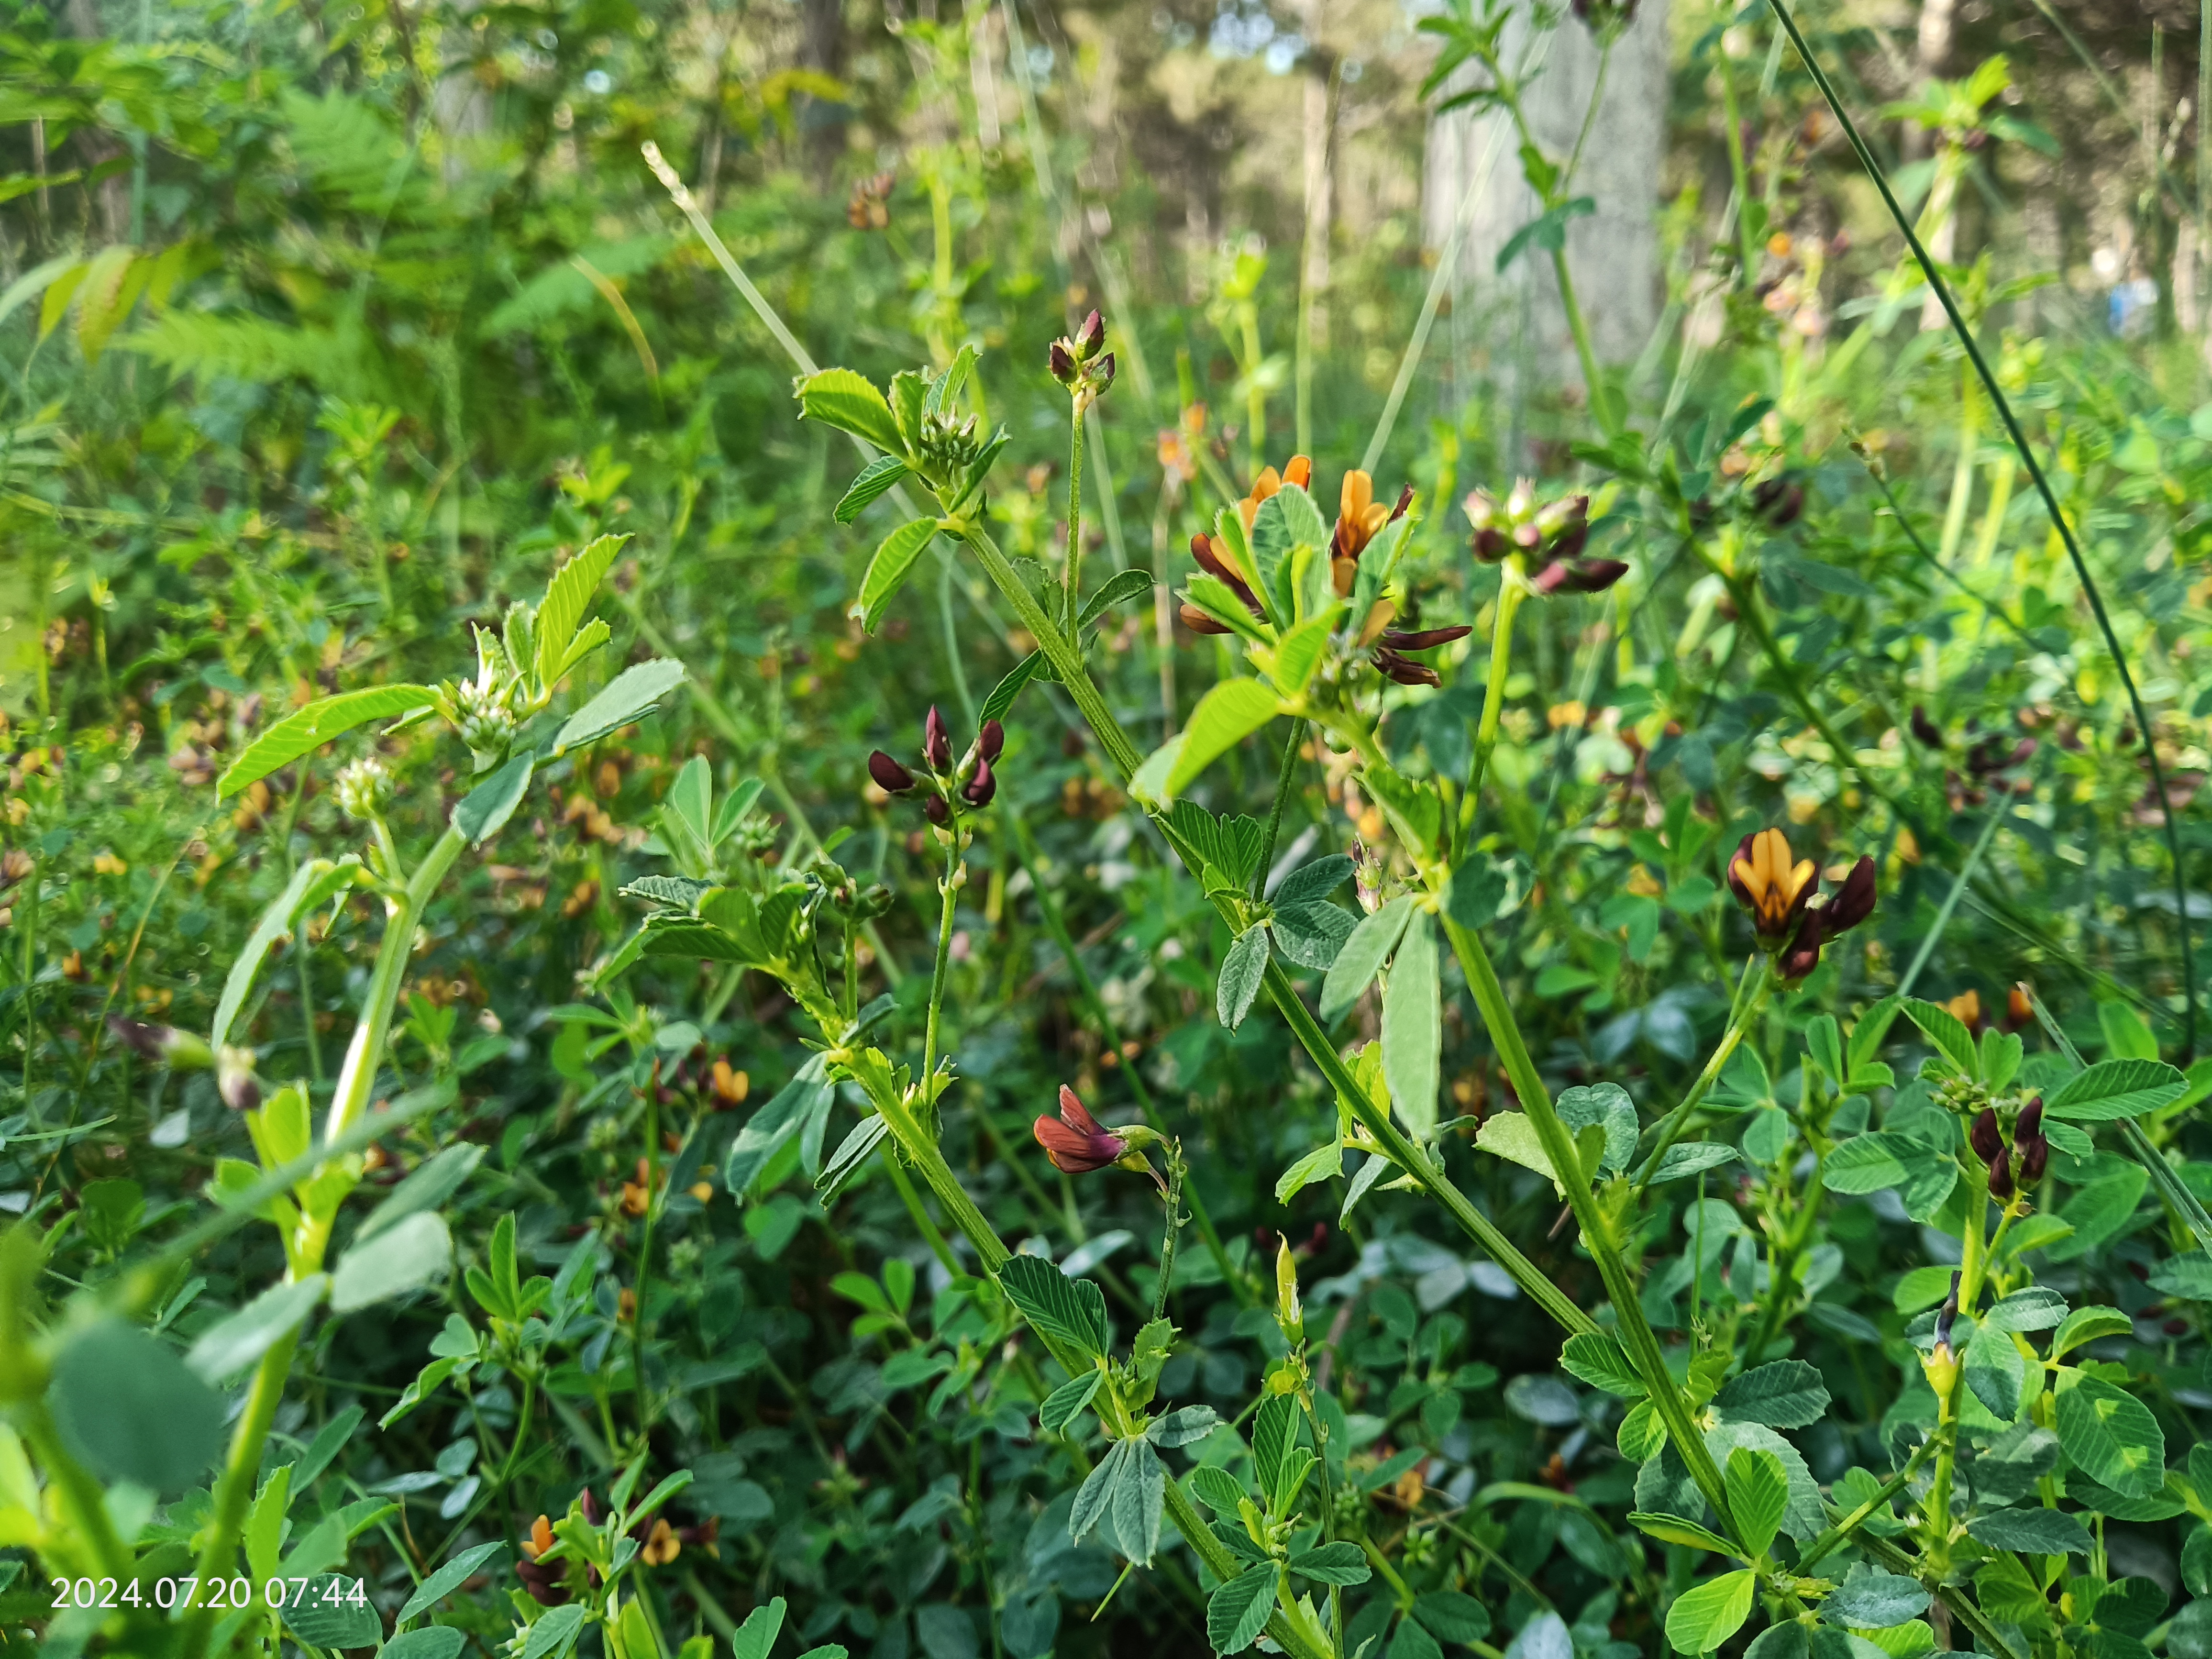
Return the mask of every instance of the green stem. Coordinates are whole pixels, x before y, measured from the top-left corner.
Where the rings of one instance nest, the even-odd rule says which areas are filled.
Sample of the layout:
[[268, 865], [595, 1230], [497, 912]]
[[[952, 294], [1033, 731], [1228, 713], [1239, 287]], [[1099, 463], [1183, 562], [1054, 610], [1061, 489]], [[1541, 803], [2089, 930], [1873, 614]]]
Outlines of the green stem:
[[344, 1133], [367, 1109], [388, 1037], [392, 1015], [422, 911], [466, 843], [459, 830], [448, 826], [408, 881], [400, 897], [387, 902], [387, 921], [364, 1005], [338, 1077], [325, 1131], [325, 1142]]
[[1755, 955], [1747, 961], [1738, 987], [1727, 1030], [1690, 1090], [1657, 1127], [1656, 1144], [1632, 1189], [1632, 1202], [1648, 1188], [1667, 1152], [1676, 1143], [1688, 1118], [1718, 1078], [1772, 991], [1776, 981], [1765, 958]]
[[[258, 1361], [214, 1496], [215, 1521], [194, 1571], [202, 1583], [233, 1575], [241, 1531], [253, 1494], [263, 1448], [282, 1396], [298, 1342], [296, 1332], [282, 1338]], [[190, 1610], [183, 1650], [186, 1659], [196, 1659], [204, 1652], [215, 1623], [214, 1609], [200, 1605]]]
[[1734, 191], [1741, 205], [1736, 219], [1740, 262], [1739, 288], [1748, 289], [1756, 280], [1760, 266], [1760, 251], [1757, 244], [1750, 210], [1753, 198], [1742, 138], [1742, 120], [1732, 65], [1723, 40], [1718, 43], [1717, 57], [1723, 92], [1724, 118], [1727, 124], [1727, 149]]
[[1516, 554], [1500, 564], [1501, 583], [1495, 605], [1489, 667], [1474, 753], [1459, 813], [1460, 838], [1463, 842], [1475, 822], [1478, 803], [1489, 761], [1496, 744], [1510, 674], [1514, 625], [1518, 609], [1527, 596], [1524, 562]]
[[1086, 410], [1083, 399], [1073, 399], [1069, 464], [1069, 486], [1064, 598], [1061, 616], [1079, 660], [1083, 653], [1081, 631], [1076, 624], [1080, 615], [1080, 573], [1083, 552], [1081, 532], [1084, 441]]
[[1898, 985], [1896, 994], [1908, 997], [1971, 881], [1995, 834], [2009, 812], [2014, 798], [2001, 786], [1985, 824], [1939, 910], [1936, 921], [1925, 934], [1910, 967]]
[[1932, 1437], [1917, 1448], [1904, 1467], [1875, 1492], [1809, 1544], [1794, 1570], [1800, 1576], [1808, 1575], [1819, 1562], [1843, 1545], [1865, 1522], [1887, 1505], [1909, 1482], [1936, 1444]]
[[1306, 721], [1294, 717], [1282, 751], [1278, 781], [1267, 823], [1261, 858], [1257, 861], [1253, 880], [1253, 896], [1264, 897], [1266, 883], [1275, 856], [1281, 825], [1287, 803], [1294, 789], [1300, 749], [1306, 735]]
[[1165, 1157], [1169, 1170], [1165, 1195], [1166, 1212], [1158, 1280], [1152, 1316], [1155, 1321], [1164, 1317], [1172, 1282], [1181, 1220], [1181, 1208], [1187, 1170], [1179, 1143], [1170, 1140]]
[[2190, 948], [2186, 881], [2175, 812], [2156, 751], [2154, 731], [2100, 592], [2072, 526], [2008, 398], [1965, 319], [1938, 264], [1927, 251], [1826, 73], [1812, 52], [1785, 0], [1769, 1], [1904, 236], [2005, 427], [2011, 443], [2033, 480], [2073, 565], [2127, 693], [2160, 805], [2171, 863], [2186, 1009], [2184, 1059], [2193, 1056], [2198, 1014], [2195, 964]]
[[941, 1010], [948, 976], [951, 944], [963, 866], [959, 856], [960, 830], [957, 818], [945, 831], [947, 848], [945, 872], [939, 884], [941, 898], [940, 921], [926, 1025], [924, 1065], [921, 1076], [921, 1097], [925, 1112], [934, 1121], [936, 1054], [938, 1047]]
[[1586, 318], [1579, 303], [1571, 273], [1564, 241], [1551, 252], [1555, 276], [1587, 388], [1590, 409], [1608, 441], [1620, 435], [1622, 427], [1620, 415], [1600, 367]]

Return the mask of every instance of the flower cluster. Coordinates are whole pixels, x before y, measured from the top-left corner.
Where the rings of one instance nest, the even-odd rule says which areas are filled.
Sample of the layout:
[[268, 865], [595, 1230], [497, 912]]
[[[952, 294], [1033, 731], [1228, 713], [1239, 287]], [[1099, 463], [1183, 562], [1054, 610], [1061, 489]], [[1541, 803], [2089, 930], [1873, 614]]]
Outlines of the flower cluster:
[[[556, 1607], [572, 1601], [574, 1592], [562, 1562], [574, 1562], [574, 1546], [559, 1537], [547, 1515], [537, 1516], [521, 1546], [516, 1572], [528, 1594], [543, 1607]], [[702, 1547], [718, 1556], [719, 1517], [696, 1526], [680, 1528], [661, 1516], [638, 1520], [627, 1534], [639, 1545], [638, 1558], [649, 1566], [663, 1565], [677, 1559], [684, 1547]], [[590, 1528], [599, 1528], [607, 1516], [588, 1487], [580, 1494], [571, 1512]], [[598, 1568], [586, 1562], [582, 1577], [587, 1587], [596, 1589], [601, 1581]]]
[[1340, 487], [1339, 516], [1334, 529], [1330, 553], [1333, 586], [1340, 597], [1349, 597], [1354, 589], [1358, 557], [1382, 528], [1407, 513], [1413, 501], [1412, 486], [1403, 487], [1395, 506], [1389, 508], [1374, 498], [1371, 477], [1367, 472], [1356, 469], [1346, 472]]
[[2040, 1127], [2044, 1108], [2040, 1095], [2032, 1097], [2015, 1119], [2013, 1146], [2007, 1147], [1995, 1107], [1985, 1105], [1972, 1123], [1968, 1139], [1973, 1152], [1989, 1169], [1989, 1194], [2002, 1202], [2009, 1201], [2019, 1188], [2032, 1186], [2040, 1180], [2048, 1164], [2049, 1144]]
[[1115, 357], [1112, 352], [1102, 352], [1105, 330], [1100, 313], [1093, 309], [1073, 335], [1054, 340], [1048, 348], [1048, 368], [1054, 378], [1071, 393], [1077, 414], [1085, 412], [1110, 386], [1115, 375]]
[[985, 721], [975, 740], [956, 766], [950, 735], [938, 708], [933, 704], [925, 719], [923, 757], [927, 778], [922, 779], [881, 750], [873, 750], [867, 765], [872, 781], [890, 796], [905, 795], [927, 785], [931, 791], [924, 803], [924, 814], [933, 825], [949, 825], [956, 810], [955, 801], [972, 810], [987, 806], [994, 797], [998, 781], [993, 767], [1002, 751], [1005, 734], [1001, 723], [995, 720]]
[[1473, 550], [1478, 560], [1495, 563], [1516, 557], [1534, 573], [1527, 577], [1528, 586], [1537, 593], [1602, 592], [1617, 583], [1630, 568], [1621, 561], [1588, 556], [1584, 551], [1589, 532], [1589, 498], [1585, 494], [1539, 503], [1531, 480], [1519, 479], [1502, 502], [1480, 489], [1470, 494], [1462, 505], [1474, 527]]
[[1875, 866], [1871, 857], [1862, 856], [1832, 893], [1820, 892], [1813, 860], [1794, 860], [1787, 838], [1780, 829], [1771, 828], [1744, 836], [1728, 868], [1728, 885], [1752, 919], [1757, 939], [1784, 980], [1794, 982], [1809, 975], [1818, 965], [1822, 944], [1859, 925], [1873, 914], [1877, 899]]

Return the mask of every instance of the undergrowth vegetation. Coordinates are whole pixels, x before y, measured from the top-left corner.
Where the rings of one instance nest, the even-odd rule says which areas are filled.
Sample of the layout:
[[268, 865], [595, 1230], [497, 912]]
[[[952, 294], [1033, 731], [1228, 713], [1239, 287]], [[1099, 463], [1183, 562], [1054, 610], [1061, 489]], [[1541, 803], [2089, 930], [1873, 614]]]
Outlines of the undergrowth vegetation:
[[[1081, 163], [1080, 102], [1012, 5], [902, 19], [848, 76], [750, 64], [730, 15], [606, 3], [571, 9], [210, 8], [196, 40], [11, 18], [7, 192], [0, 716], [0, 1634], [44, 1653], [665, 1659], [1285, 1651], [1305, 1659], [1593, 1659], [1755, 1650], [1759, 1658], [2212, 1659], [2212, 1166], [2205, 903], [2212, 403], [2186, 342], [2022, 328], [2044, 274], [1941, 233], [1989, 147], [2043, 142], [2001, 58], [1901, 109], [1925, 163], [1893, 188], [1838, 70], [1856, 37], [1771, 0], [1698, 38], [1690, 68], [1724, 82], [1732, 193], [1683, 215], [1663, 336], [1633, 371], [1601, 362], [1576, 301], [1577, 161], [1529, 136], [1530, 38], [1585, 29], [1609, 52], [1633, 7], [1544, 10], [1524, 39], [1494, 3], [1426, 18], [1427, 98], [1513, 123], [1537, 215], [1498, 255], [1548, 272], [1577, 347], [1553, 391], [1425, 362], [1449, 270], [1338, 247], [1334, 347], [1316, 323], [1311, 251], [1232, 239], [1173, 276], [1134, 264]], [[1856, 168], [1889, 215], [1848, 246], [1813, 223]], [[837, 106], [884, 146], [825, 143]], [[1781, 135], [1748, 151], [1738, 98]]]

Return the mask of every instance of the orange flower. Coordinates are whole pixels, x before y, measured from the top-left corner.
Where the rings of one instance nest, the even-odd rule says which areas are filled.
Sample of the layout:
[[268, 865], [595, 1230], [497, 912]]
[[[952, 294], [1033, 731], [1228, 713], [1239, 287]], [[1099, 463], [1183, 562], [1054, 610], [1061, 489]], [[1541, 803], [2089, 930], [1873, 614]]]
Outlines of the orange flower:
[[1374, 499], [1371, 477], [1362, 470], [1348, 471], [1340, 486], [1340, 514], [1335, 525], [1330, 553], [1333, 585], [1339, 596], [1350, 596], [1354, 585], [1358, 559], [1381, 529], [1407, 511], [1413, 497], [1410, 486], [1404, 489], [1394, 507]]
[[524, 1542], [522, 1547], [531, 1560], [536, 1560], [554, 1547], [555, 1540], [547, 1515], [540, 1514], [533, 1522], [529, 1536]]
[[647, 1565], [657, 1566], [675, 1559], [680, 1553], [681, 1544], [676, 1532], [664, 1517], [654, 1520], [650, 1534], [641, 1549], [641, 1557]]
[[1763, 940], [1774, 941], [1787, 938], [1815, 890], [1816, 866], [1811, 859], [1794, 861], [1787, 838], [1779, 829], [1771, 828], [1744, 838], [1729, 867], [1728, 878], [1731, 890], [1752, 915], [1756, 933]]
[[1947, 1001], [1945, 1007], [1972, 1033], [1978, 1034], [1983, 1024], [1983, 1012], [1977, 989], [1970, 988]]
[[718, 1059], [714, 1062], [711, 1077], [711, 1091], [719, 1107], [740, 1105], [748, 1098], [750, 1082], [748, 1073], [732, 1069], [726, 1059]]
[[621, 1206], [625, 1213], [633, 1217], [641, 1217], [646, 1214], [650, 1202], [650, 1171], [647, 1160], [641, 1158], [637, 1161], [635, 1181], [624, 1182], [622, 1190]]
[[1238, 505], [1239, 518], [1248, 532], [1252, 529], [1260, 506], [1287, 483], [1304, 489], [1310, 488], [1312, 471], [1310, 459], [1303, 455], [1294, 455], [1279, 473], [1272, 466], [1264, 468], [1254, 483], [1249, 494]]

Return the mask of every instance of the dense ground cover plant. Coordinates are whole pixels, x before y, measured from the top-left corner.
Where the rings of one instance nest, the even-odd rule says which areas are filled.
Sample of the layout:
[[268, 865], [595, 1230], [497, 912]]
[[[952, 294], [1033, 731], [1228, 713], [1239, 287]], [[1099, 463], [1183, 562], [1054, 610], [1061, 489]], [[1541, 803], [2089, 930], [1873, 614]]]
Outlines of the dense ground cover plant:
[[[580, 247], [538, 219], [595, 63], [665, 52], [624, 20], [487, 21], [477, 66], [516, 70], [511, 166], [418, 167], [408, 143], [453, 144], [403, 13], [362, 18], [362, 86], [278, 101], [26, 31], [9, 50], [98, 87], [40, 119], [132, 127], [239, 186], [165, 253], [60, 251], [0, 301], [26, 333], [11, 503], [40, 649], [9, 730], [0, 1084], [0, 1620], [58, 1654], [390, 1648], [399, 1657], [1040, 1654], [1158, 1647], [1376, 1656], [1979, 1650], [1991, 1658], [2212, 1653], [2210, 1164], [2199, 1156], [2198, 964], [2202, 497], [2212, 460], [2193, 368], [2105, 342], [2014, 336], [1994, 255], [1944, 271], [1923, 253], [1942, 193], [1849, 295], [1824, 270], [1803, 154], [1776, 161], [1691, 251], [1726, 349], [1671, 349], [1658, 380], [1579, 359], [1591, 392], [1522, 409], [1533, 453], [1488, 398], [1403, 433], [1358, 375], [1314, 367], [1306, 264], [1230, 249], [1197, 306], [1073, 298], [1125, 286], [1106, 249], [1074, 267], [1028, 54], [986, 9], [903, 29], [921, 143], [828, 194], [784, 174], [714, 208], [719, 126], [683, 167], [646, 143], [622, 243]], [[1438, 15], [1437, 92], [1518, 111], [1500, 8]], [[1928, 105], [1939, 180], [2008, 130], [2000, 64]], [[1524, 153], [1542, 210], [1513, 251], [1572, 280], [1573, 157]], [[1850, 115], [1778, 7], [1769, 90]], [[722, 112], [764, 147], [818, 83], [750, 87]], [[984, 121], [989, 75], [1019, 76], [1022, 160]], [[562, 251], [526, 283], [514, 250]]]

